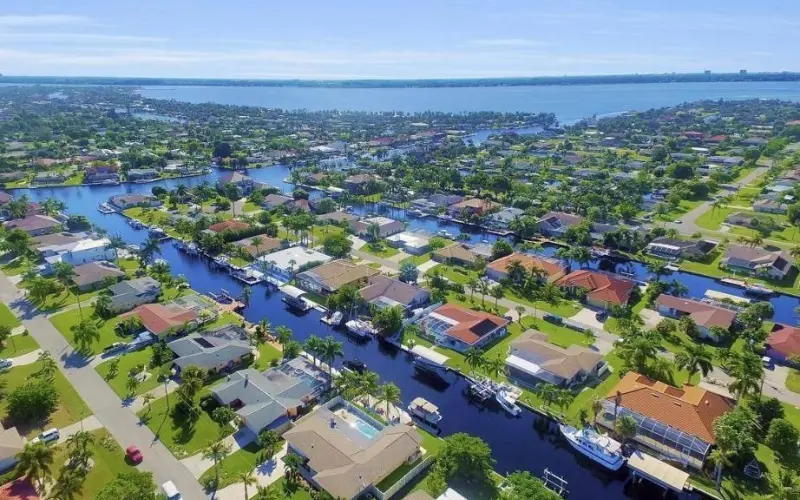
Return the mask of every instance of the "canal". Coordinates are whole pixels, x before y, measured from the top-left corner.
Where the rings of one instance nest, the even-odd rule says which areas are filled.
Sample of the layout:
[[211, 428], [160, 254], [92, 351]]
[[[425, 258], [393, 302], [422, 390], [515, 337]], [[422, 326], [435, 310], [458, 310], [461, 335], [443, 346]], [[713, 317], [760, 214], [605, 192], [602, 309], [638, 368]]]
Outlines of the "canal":
[[[612, 500], [627, 498], [650, 498], [661, 493], [644, 485], [633, 489], [623, 483], [624, 475], [609, 475], [576, 455], [563, 443], [554, 424], [531, 412], [525, 411], [520, 418], [512, 418], [498, 408], [475, 406], [465, 396], [466, 382], [460, 377], [450, 373], [445, 380], [425, 378], [416, 373], [406, 353], [387, 343], [375, 340], [356, 342], [320, 322], [320, 313], [314, 310], [300, 316], [284, 308], [277, 292], [270, 293], [261, 285], [253, 289], [250, 305], [242, 312], [248, 321], [255, 322], [266, 319], [274, 326], [285, 325], [294, 332], [294, 338], [301, 342], [313, 334], [320, 336], [335, 335], [343, 342], [344, 359], [359, 359], [386, 381], [393, 381], [401, 390], [404, 404], [420, 395], [438, 405], [444, 417], [441, 436], [463, 432], [481, 437], [492, 449], [497, 471], [504, 474], [518, 470], [528, 470], [539, 477], [545, 468], [567, 479], [572, 498], [600, 498]], [[147, 194], [157, 184], [170, 190], [180, 184], [194, 186], [204, 182], [213, 182], [222, 174], [216, 171], [205, 176], [161, 181], [147, 184], [125, 184], [117, 186], [86, 186], [13, 190], [15, 197], [25, 193], [35, 202], [54, 197], [66, 202], [68, 213], [84, 215], [111, 234], [118, 234], [131, 243], [141, 243], [146, 237], [146, 231], [134, 231], [121, 215], [103, 215], [96, 208], [114, 194], [142, 192]], [[212, 271], [203, 259], [178, 252], [170, 243], [164, 243], [161, 256], [170, 263], [173, 274], [184, 274], [199, 293], [216, 292], [223, 288], [238, 296], [243, 286], [227, 274]], [[679, 280], [689, 288], [691, 296], [702, 296], [707, 288], [741, 296], [741, 291], [704, 277], [677, 272], [667, 278]], [[287, 190], [291, 187], [283, 183], [289, 172], [281, 166], [250, 170], [252, 177]], [[457, 235], [461, 230], [459, 225], [434, 219], [410, 217], [408, 221], [411, 229], [424, 229], [434, 232], [443, 229]], [[794, 324], [794, 309], [798, 304], [798, 299], [779, 295], [771, 300], [776, 309], [776, 320]], [[470, 233], [470, 241], [495, 240], [497, 236], [476, 231]], [[637, 263], [626, 263], [640, 279], [646, 278], [646, 267]], [[393, 210], [390, 215], [405, 219], [403, 211]], [[593, 262], [591, 266], [603, 265], [605, 269], [616, 264]], [[543, 248], [542, 253], [553, 254], [556, 248]], [[358, 210], [380, 210], [377, 206]]]

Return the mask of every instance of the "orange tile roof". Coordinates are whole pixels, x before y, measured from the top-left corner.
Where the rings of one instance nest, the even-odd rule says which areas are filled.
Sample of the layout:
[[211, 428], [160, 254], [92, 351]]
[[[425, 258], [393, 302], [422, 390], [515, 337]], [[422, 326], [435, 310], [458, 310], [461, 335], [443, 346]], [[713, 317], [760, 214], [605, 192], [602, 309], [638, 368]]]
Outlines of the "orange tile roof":
[[507, 320], [489, 313], [476, 311], [454, 304], [444, 304], [432, 312], [458, 322], [447, 330], [447, 335], [454, 337], [468, 344], [473, 344], [485, 335], [496, 329], [508, 324]]
[[780, 324], [775, 324], [767, 340], [767, 344], [773, 349], [787, 356], [796, 355], [800, 355], [800, 329], [791, 326]]
[[30, 480], [29, 481], [26, 476], [0, 486], [0, 500], [39, 500], [40, 497]]
[[160, 335], [168, 331], [170, 328], [183, 326], [186, 322], [192, 321], [198, 318], [197, 313], [189, 309], [182, 308], [177, 306], [167, 307], [161, 304], [145, 304], [137, 307], [131, 311], [122, 315], [123, 318], [135, 315], [139, 317], [144, 327], [153, 334]]
[[558, 280], [556, 284], [563, 287], [576, 287], [588, 290], [587, 297], [603, 302], [611, 303], [619, 305], [623, 305], [627, 303], [633, 290], [637, 286], [634, 282], [592, 270], [582, 269], [573, 272]]
[[228, 220], [211, 225], [208, 229], [211, 231], [218, 233], [234, 230], [235, 231], [247, 229], [251, 226], [247, 223], [233, 220]]
[[689, 315], [696, 324], [706, 328], [710, 328], [715, 326], [725, 328], [730, 328], [736, 317], [736, 311], [693, 300], [665, 294], [661, 294], [655, 301], [656, 306], [663, 306]]
[[619, 405], [623, 407], [701, 439], [710, 444], [714, 444], [713, 424], [718, 417], [733, 409], [735, 402], [723, 396], [695, 386], [686, 385], [680, 389], [652, 379], [634, 372], [628, 372], [609, 393], [607, 399], [614, 401], [619, 393]]
[[506, 274], [509, 266], [514, 261], [518, 261], [529, 271], [534, 268], [539, 268], [544, 270], [549, 281], [554, 281], [565, 275], [566, 269], [556, 262], [527, 254], [516, 252], [491, 262], [487, 267], [501, 273]]

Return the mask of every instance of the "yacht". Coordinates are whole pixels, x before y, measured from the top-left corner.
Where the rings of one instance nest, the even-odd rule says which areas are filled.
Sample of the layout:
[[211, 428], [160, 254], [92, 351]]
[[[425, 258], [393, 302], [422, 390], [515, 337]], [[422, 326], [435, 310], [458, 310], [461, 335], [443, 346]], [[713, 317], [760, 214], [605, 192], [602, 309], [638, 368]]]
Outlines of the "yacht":
[[347, 321], [345, 325], [348, 331], [358, 338], [367, 338], [376, 332], [368, 322], [361, 320], [356, 319], [354, 320]]
[[505, 387], [497, 387], [495, 391], [495, 399], [503, 409], [513, 416], [517, 417], [522, 414], [522, 409], [516, 404], [517, 396], [512, 391]]
[[612, 439], [606, 435], [602, 435], [590, 428], [585, 428], [581, 430], [560, 423], [559, 428], [561, 433], [575, 450], [611, 471], [617, 471], [623, 466], [625, 459], [622, 453], [621, 444], [617, 441]]
[[442, 416], [439, 411], [438, 407], [432, 403], [421, 397], [416, 397], [407, 408], [409, 412], [427, 424], [435, 427], [442, 420]]

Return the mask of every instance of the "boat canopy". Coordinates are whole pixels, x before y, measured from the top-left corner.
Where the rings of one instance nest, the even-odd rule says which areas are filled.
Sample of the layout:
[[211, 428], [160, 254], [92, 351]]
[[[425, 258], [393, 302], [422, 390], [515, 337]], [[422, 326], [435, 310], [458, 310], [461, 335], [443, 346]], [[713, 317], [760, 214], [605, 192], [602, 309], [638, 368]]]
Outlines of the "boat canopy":
[[542, 371], [542, 369], [539, 365], [514, 355], [509, 355], [505, 361], [506, 364], [530, 374], [535, 375]]
[[280, 287], [280, 291], [285, 295], [292, 298], [297, 299], [301, 298], [306, 292], [303, 290], [296, 287], [292, 285], [285, 285]]
[[444, 365], [449, 358], [446, 356], [431, 349], [421, 345], [415, 345], [411, 350], [412, 353], [436, 364]]
[[655, 483], [678, 492], [684, 490], [689, 483], [689, 474], [658, 459], [652, 456], [637, 450], [628, 459], [628, 465], [635, 473], [648, 479]]
[[412, 407], [421, 409], [425, 412], [431, 414], [438, 413], [439, 409], [436, 405], [421, 397], [417, 397], [412, 401], [411, 405]]

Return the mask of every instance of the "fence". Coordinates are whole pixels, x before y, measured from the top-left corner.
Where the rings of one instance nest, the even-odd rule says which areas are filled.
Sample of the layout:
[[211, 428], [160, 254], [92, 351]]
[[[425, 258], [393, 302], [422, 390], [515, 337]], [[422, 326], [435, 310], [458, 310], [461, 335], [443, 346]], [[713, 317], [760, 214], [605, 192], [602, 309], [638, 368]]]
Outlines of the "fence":
[[389, 499], [420, 474], [424, 470], [432, 464], [434, 457], [429, 453], [427, 453], [420, 463], [414, 467], [401, 478], [397, 481], [384, 492], [380, 491], [377, 487], [373, 488], [373, 494], [380, 500], [385, 500]]

